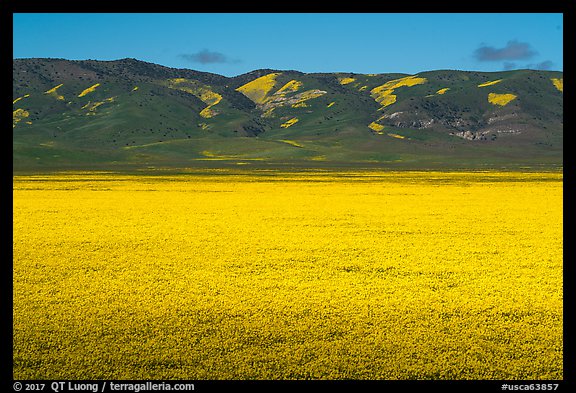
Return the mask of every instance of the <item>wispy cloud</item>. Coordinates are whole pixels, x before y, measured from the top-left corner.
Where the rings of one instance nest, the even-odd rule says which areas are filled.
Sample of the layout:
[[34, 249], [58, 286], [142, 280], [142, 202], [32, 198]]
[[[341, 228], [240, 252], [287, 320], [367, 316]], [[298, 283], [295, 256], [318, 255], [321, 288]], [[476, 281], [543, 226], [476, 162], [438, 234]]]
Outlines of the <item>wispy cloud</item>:
[[196, 53], [186, 54], [180, 54], [179, 57], [183, 58], [183, 59], [193, 63], [208, 64], [228, 63], [231, 64], [239, 63], [241, 61], [237, 59], [232, 59], [224, 54], [215, 51], [211, 51], [207, 49], [203, 49], [203, 50]]
[[552, 70], [554, 66], [553, 62], [549, 60], [546, 60], [539, 63], [519, 64], [512, 62], [503, 62], [503, 70], [527, 69], [540, 70]]
[[529, 64], [525, 67], [529, 69], [542, 70], [550, 70], [553, 68], [554, 64], [552, 61], [548, 60], [542, 62], [534, 64]]
[[479, 61], [499, 61], [522, 60], [530, 59], [538, 53], [533, 49], [529, 43], [520, 42], [516, 40], [510, 40], [503, 48], [498, 48], [483, 44], [475, 50], [474, 57]]

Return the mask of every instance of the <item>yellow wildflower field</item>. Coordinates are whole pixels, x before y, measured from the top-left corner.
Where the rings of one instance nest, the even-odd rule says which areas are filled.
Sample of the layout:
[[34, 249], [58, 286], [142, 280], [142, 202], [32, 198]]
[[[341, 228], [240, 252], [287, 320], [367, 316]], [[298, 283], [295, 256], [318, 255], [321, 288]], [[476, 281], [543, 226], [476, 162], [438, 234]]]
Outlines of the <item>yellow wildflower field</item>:
[[14, 298], [13, 373], [15, 379], [555, 379], [562, 379], [562, 275], [562, 173], [466, 172], [293, 172], [225, 170], [192, 170], [179, 174], [145, 174], [79, 173], [13, 176], [13, 290]]

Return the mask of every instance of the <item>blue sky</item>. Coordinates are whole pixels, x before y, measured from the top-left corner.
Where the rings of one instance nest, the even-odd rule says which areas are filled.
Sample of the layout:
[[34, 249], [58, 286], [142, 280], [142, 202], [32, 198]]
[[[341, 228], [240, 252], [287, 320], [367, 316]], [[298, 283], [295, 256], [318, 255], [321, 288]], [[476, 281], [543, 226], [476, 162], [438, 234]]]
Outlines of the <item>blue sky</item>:
[[423, 71], [442, 69], [489, 71], [525, 68], [563, 70], [563, 15], [558, 13], [455, 14], [315, 13], [288, 14], [284, 13], [222, 14], [89, 14], [28, 13], [13, 15], [13, 58], [45, 57], [78, 60], [86, 59], [113, 60], [128, 57], [176, 68], [187, 68], [232, 76], [263, 68], [308, 72], [403, 73], [414, 74]]

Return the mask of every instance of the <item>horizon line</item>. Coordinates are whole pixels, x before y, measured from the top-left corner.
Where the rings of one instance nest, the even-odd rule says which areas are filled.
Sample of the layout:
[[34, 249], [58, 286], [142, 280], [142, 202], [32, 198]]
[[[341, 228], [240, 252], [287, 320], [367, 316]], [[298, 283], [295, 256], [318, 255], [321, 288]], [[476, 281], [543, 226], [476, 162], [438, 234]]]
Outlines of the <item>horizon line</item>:
[[126, 60], [131, 60], [177, 70], [186, 70], [222, 76], [229, 78], [233, 78], [259, 71], [268, 70], [286, 72], [295, 72], [305, 74], [330, 74], [373, 75], [395, 74], [416, 75], [421, 73], [441, 71], [449, 71], [479, 73], [496, 73], [522, 71], [558, 72], [563, 73], [563, 70], [545, 70], [530, 68], [520, 68], [507, 70], [493, 71], [468, 70], [453, 68], [448, 68], [424, 70], [415, 73], [397, 72], [366, 73], [351, 71], [328, 71], [308, 72], [292, 69], [278, 69], [267, 67], [258, 68], [239, 74], [232, 76], [227, 76], [216, 72], [206, 71], [202, 71], [191, 68], [184, 68], [174, 67], [139, 59], [131, 57], [121, 58], [111, 60], [93, 59], [73, 59], [58, 57], [13, 57], [13, 60], [60, 60], [74, 62], [88, 61], [105, 62], [116, 62]]

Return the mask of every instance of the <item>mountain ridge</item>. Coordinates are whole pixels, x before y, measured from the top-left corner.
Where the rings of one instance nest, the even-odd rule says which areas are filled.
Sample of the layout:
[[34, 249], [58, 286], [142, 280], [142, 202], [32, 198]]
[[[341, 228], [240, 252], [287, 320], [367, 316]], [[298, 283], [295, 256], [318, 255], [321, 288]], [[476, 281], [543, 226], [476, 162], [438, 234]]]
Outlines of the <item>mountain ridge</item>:
[[232, 77], [187, 69], [176, 69], [129, 58], [110, 61], [50, 59], [13, 59], [13, 168], [68, 168], [92, 166], [100, 168], [128, 166], [193, 166], [206, 161], [235, 164], [278, 163], [294, 162], [315, 165], [330, 163], [358, 163], [413, 167], [470, 167], [534, 165], [562, 166], [563, 145], [563, 73], [558, 71], [519, 70], [496, 72], [445, 70], [426, 71], [415, 74], [304, 73], [296, 70], [260, 69]]

